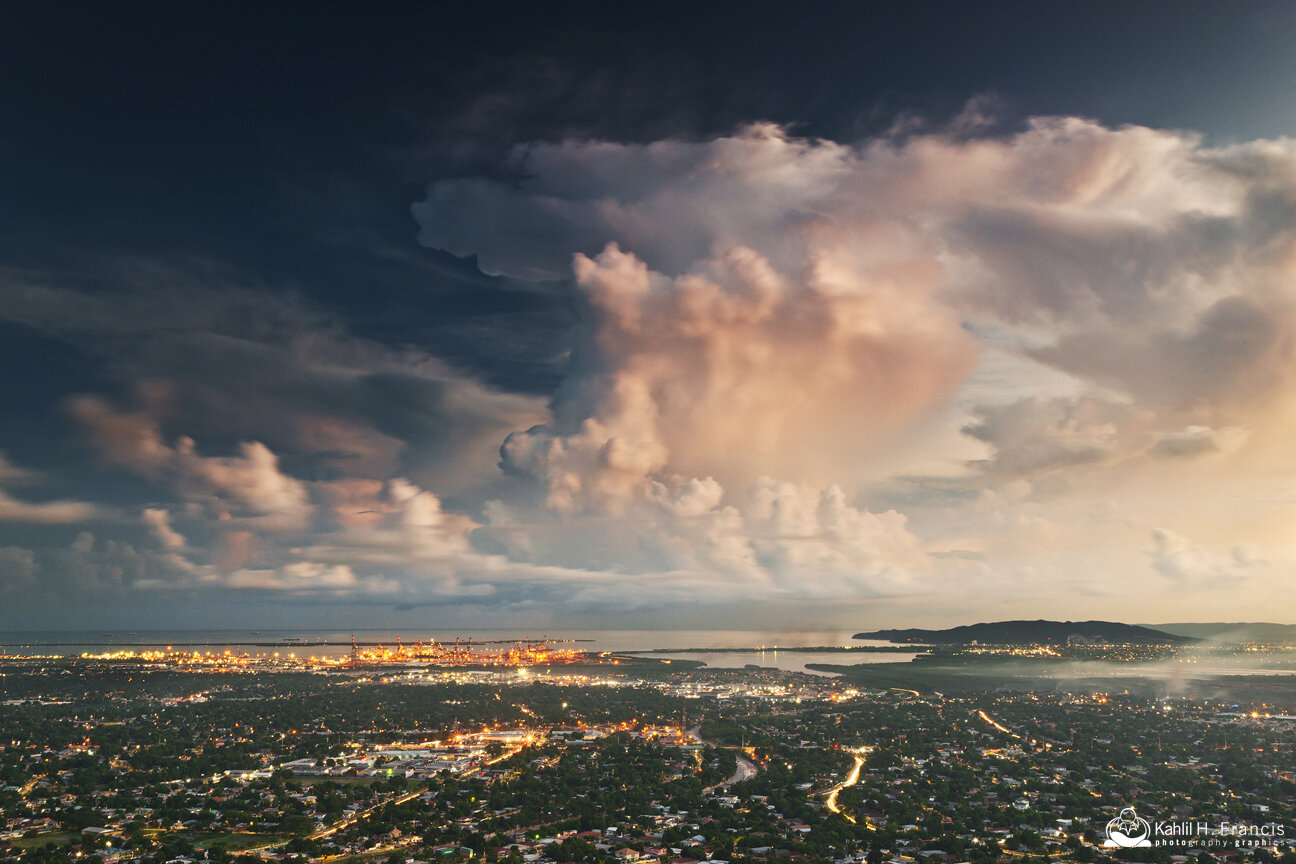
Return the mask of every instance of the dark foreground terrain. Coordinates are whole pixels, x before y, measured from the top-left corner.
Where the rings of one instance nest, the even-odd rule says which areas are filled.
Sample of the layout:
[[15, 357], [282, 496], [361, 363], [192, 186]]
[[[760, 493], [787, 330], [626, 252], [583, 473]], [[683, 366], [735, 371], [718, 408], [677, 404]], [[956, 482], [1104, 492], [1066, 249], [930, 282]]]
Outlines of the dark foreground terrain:
[[[1125, 687], [1108, 678], [1058, 677], [1059, 665], [1091, 662], [1042, 650], [1028, 656], [946, 654], [914, 663], [851, 666], [835, 677], [762, 670], [645, 667], [511, 670], [357, 669], [328, 673], [209, 668], [195, 671], [148, 663], [42, 659], [0, 664], [0, 859], [28, 862], [346, 861], [663, 862], [958, 862], [1079, 861], [1296, 861], [1288, 843], [1295, 835], [1296, 696], [1287, 679], [1129, 680]], [[1191, 817], [1213, 833], [1131, 850], [1105, 846], [1107, 825], [1126, 806], [1157, 825]]]

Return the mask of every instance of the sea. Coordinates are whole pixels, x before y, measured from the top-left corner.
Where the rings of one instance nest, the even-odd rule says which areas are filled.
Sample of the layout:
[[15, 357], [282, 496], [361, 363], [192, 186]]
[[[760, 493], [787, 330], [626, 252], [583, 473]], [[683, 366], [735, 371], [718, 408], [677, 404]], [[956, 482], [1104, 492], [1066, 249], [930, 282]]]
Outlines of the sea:
[[749, 665], [808, 673], [807, 663], [834, 664], [910, 662], [921, 650], [899, 652], [858, 650], [849, 652], [806, 651], [797, 649], [833, 647], [894, 648], [890, 642], [852, 639], [853, 631], [679, 630], [567, 630], [529, 631], [481, 628], [461, 631], [440, 630], [418, 631], [256, 630], [0, 631], [0, 653], [75, 656], [135, 648], [155, 648], [259, 654], [276, 652], [301, 656], [341, 656], [350, 652], [353, 638], [361, 648], [379, 645], [395, 648], [398, 637], [405, 645], [436, 640], [444, 645], [466, 645], [470, 637], [474, 647], [500, 648], [529, 639], [572, 650], [647, 653], [656, 658], [701, 660], [712, 668], [742, 668]]
[[[407, 645], [434, 640], [448, 646], [468, 644], [488, 650], [499, 649], [530, 639], [573, 650], [645, 654], [656, 658], [700, 660], [709, 667], [722, 669], [752, 666], [815, 674], [831, 674], [809, 669], [808, 664], [906, 663], [925, 651], [925, 646], [854, 639], [850, 630], [668, 630], [558, 629], [538, 630], [473, 628], [458, 630], [434, 629], [423, 631], [298, 629], [234, 630], [152, 630], [0, 631], [0, 654], [74, 656], [105, 653], [120, 649], [165, 648], [185, 650], [326, 657], [344, 655], [351, 651], [352, 637], [361, 648], [379, 645], [395, 648], [398, 637]], [[1229, 656], [1205, 656], [1185, 661], [1170, 660], [1151, 663], [1105, 663], [1076, 661], [1050, 668], [1054, 677], [1157, 677], [1166, 679], [1296, 674], [1296, 657], [1291, 652], [1259, 657], [1240, 653]], [[806, 651], [831, 647], [855, 649], [848, 651]]]

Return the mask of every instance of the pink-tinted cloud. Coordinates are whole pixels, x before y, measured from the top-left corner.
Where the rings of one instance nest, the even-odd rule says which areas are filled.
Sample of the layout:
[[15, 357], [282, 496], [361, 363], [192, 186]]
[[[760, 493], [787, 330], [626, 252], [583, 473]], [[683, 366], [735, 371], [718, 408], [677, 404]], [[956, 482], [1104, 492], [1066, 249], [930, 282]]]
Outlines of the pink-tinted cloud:
[[869, 268], [845, 255], [826, 252], [812, 261], [798, 280], [780, 273], [760, 254], [739, 246], [676, 280], [657, 274], [632, 255], [612, 245], [596, 258], [576, 257], [576, 279], [591, 303], [593, 355], [558, 398], [553, 427], [514, 434], [504, 446], [505, 466], [544, 477], [550, 506], [568, 512], [588, 508], [616, 511], [647, 491], [646, 479], [663, 472], [712, 477], [742, 487], [766, 473], [826, 484], [841, 477], [845, 462], [860, 457], [952, 392], [972, 368], [976, 346], [954, 317], [930, 301], [932, 273], [921, 264]]

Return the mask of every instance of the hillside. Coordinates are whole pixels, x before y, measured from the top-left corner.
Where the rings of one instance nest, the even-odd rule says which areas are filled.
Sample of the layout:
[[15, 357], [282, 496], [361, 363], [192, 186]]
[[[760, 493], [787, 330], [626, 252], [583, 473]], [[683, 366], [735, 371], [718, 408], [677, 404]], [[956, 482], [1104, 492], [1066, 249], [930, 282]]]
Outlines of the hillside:
[[1023, 645], [1032, 644], [1064, 644], [1070, 641], [1116, 644], [1184, 644], [1198, 641], [1190, 636], [1172, 634], [1146, 627], [1105, 621], [1066, 622], [1042, 620], [1030, 621], [1021, 620], [972, 624], [943, 630], [907, 629], [885, 630], [857, 633], [853, 638], [883, 640], [908, 644], [957, 645], [970, 643]]
[[1153, 625], [1147, 625], [1164, 632], [1222, 643], [1238, 643], [1251, 641], [1285, 643], [1296, 643], [1296, 625], [1262, 622], [1210, 622], [1206, 623], [1172, 623]]

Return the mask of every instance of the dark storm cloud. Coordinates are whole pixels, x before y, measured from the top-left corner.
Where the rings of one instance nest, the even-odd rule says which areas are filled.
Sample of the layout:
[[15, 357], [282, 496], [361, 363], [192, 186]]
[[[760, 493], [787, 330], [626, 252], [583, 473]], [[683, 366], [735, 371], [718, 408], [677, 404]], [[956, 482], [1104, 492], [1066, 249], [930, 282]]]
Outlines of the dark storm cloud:
[[215, 280], [172, 268], [154, 269], [111, 294], [39, 284], [29, 275], [11, 277], [0, 289], [5, 304], [0, 316], [78, 345], [81, 351], [96, 357], [123, 392], [143, 391], [130, 397], [153, 425], [176, 434], [192, 434], [224, 447], [249, 438], [264, 440], [307, 476], [387, 476], [399, 470], [453, 491], [494, 467], [496, 441], [537, 415], [535, 400], [491, 391], [428, 354], [353, 337], [335, 316], [325, 314], [300, 295], [228, 284], [228, 273]]

